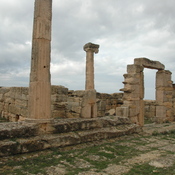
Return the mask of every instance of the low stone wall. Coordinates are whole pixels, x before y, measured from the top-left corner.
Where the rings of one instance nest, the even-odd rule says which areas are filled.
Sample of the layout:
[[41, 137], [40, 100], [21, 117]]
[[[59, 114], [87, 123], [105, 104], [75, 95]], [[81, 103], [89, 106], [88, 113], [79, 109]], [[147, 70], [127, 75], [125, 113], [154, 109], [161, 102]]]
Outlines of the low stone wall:
[[[1, 117], [2, 117], [14, 122], [16, 121], [23, 120], [28, 116], [28, 88], [26, 87], [1, 87], [0, 90], [0, 111]], [[85, 91], [81, 90], [77, 91], [67, 90], [69, 89], [62, 86], [52, 86], [51, 97], [51, 101], [52, 117], [55, 118], [80, 118], [81, 110], [82, 98], [84, 94]], [[122, 103], [122, 98], [123, 94], [121, 93], [108, 94], [102, 93], [97, 93], [97, 103], [98, 117], [101, 117], [109, 114], [109, 111], [111, 115], [115, 115], [115, 108], [121, 105]], [[112, 112], [110, 111], [112, 108]]]
[[[1, 117], [8, 119], [10, 121], [16, 121], [23, 120], [27, 115], [28, 117], [28, 88], [26, 87], [0, 87], [0, 111]], [[52, 108], [51, 106], [52, 112], [52, 117], [55, 118], [80, 118], [81, 110], [82, 98], [84, 94], [83, 90], [72, 91], [74, 90], [68, 90], [68, 88], [61, 86], [52, 86], [51, 100]], [[123, 93], [113, 93], [115, 94], [99, 93], [97, 91], [97, 115], [98, 117], [102, 117], [108, 115], [115, 115], [116, 110], [115, 109], [121, 105], [123, 104]], [[155, 121], [156, 112], [156, 108], [157, 102], [153, 100], [146, 100], [144, 101], [145, 105], [145, 113], [144, 117], [153, 121]], [[174, 117], [175, 115], [175, 91], [174, 89], [173, 96], [173, 100], [172, 98], [173, 103]]]
[[156, 108], [157, 102], [154, 100], [145, 100], [144, 102], [145, 108], [144, 117], [145, 119], [150, 121], [155, 122], [156, 112]]
[[9, 120], [10, 121], [16, 121], [20, 119], [22, 120], [22, 118], [28, 115], [28, 88], [24, 87], [1, 87], [0, 90], [0, 109], [1, 117], [3, 117]]

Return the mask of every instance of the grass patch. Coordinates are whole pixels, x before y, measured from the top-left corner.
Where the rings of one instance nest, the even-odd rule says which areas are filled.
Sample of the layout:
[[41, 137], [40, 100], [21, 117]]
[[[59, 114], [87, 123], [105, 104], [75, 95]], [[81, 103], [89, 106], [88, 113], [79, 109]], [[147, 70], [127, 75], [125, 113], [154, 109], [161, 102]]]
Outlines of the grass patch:
[[153, 130], [152, 136], [156, 136], [167, 135], [173, 138], [175, 138], [175, 130], [168, 131], [160, 132], [159, 132], [155, 130], [154, 132]]
[[129, 172], [124, 174], [125, 175], [174, 175], [175, 173], [175, 165], [171, 167], [167, 168], [157, 168], [153, 166], [151, 166], [147, 163], [141, 165], [137, 165], [133, 166], [133, 167]]

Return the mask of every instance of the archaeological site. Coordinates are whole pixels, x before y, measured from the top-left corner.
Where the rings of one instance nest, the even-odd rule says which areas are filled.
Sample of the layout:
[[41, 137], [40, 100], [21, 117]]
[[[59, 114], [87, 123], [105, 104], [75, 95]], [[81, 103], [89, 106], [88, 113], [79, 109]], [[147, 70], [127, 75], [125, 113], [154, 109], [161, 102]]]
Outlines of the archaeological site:
[[[147, 58], [137, 58], [133, 59], [133, 64], [127, 66], [123, 81], [124, 87], [120, 89], [121, 93], [117, 93], [109, 94], [96, 92], [94, 82], [94, 58], [100, 48], [99, 44], [88, 43], [84, 45], [84, 49], [86, 56], [86, 71], [85, 90], [70, 90], [66, 87], [62, 86], [52, 86], [50, 81], [51, 77], [50, 73], [51, 37], [52, 15], [52, 0], [35, 0], [32, 46], [31, 65], [30, 80], [29, 87], [0, 87], [0, 110], [1, 118], [7, 121], [0, 123], [0, 156], [4, 156], [30, 152], [52, 148], [68, 146], [105, 139], [118, 137], [129, 134], [138, 133], [142, 131], [145, 119], [157, 123], [163, 123], [175, 121], [175, 86], [171, 78], [171, 72], [165, 69], [164, 65], [158, 61], [154, 61]], [[156, 100], [144, 100], [144, 69], [156, 69]]]

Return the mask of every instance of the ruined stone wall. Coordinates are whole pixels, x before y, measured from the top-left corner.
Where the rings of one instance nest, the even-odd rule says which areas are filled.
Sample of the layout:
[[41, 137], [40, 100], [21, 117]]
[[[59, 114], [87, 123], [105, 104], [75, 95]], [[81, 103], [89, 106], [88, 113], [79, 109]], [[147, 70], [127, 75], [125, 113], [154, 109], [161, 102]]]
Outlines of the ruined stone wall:
[[27, 116], [28, 114], [28, 88], [24, 87], [10, 87], [6, 88], [2, 87], [0, 89], [0, 109], [1, 117], [7, 118], [8, 120], [12, 121], [16, 121], [20, 118], [22, 119], [23, 116]]
[[123, 99], [123, 93], [115, 93], [111, 94], [103, 93], [97, 93], [97, 116], [100, 117], [107, 115], [115, 115], [116, 109], [116, 107], [118, 107], [122, 105], [123, 103], [122, 97]]
[[[82, 99], [85, 91], [81, 90], [77, 91], [72, 91], [62, 86], [52, 86], [51, 93], [51, 103], [52, 117], [55, 118], [80, 118], [81, 110]], [[26, 116], [28, 116], [28, 88], [26, 87], [1, 87], [0, 90], [0, 111], [1, 117], [5, 118], [11, 121], [16, 121], [25, 119]], [[115, 115], [115, 108], [121, 105], [122, 103], [122, 98], [123, 94], [121, 93], [107, 94], [101, 93], [97, 93], [97, 109], [98, 115], [96, 116], [101, 117], [107, 115]]]
[[[71, 90], [62, 86], [52, 86], [51, 100], [52, 118], [80, 118], [81, 110], [82, 99], [84, 94], [84, 90], [79, 90], [75, 91]], [[28, 115], [28, 87], [0, 87], [0, 113], [1, 117], [7, 118], [11, 121], [15, 121], [22, 120]], [[106, 115], [115, 115], [116, 107], [120, 107], [123, 103], [123, 93], [116, 93], [112, 94], [102, 93], [97, 93], [97, 116], [102, 117]], [[144, 117], [153, 121], [155, 121], [156, 111], [157, 102], [153, 100], [145, 100], [145, 112]], [[175, 84], [174, 86], [173, 97], [172, 102], [173, 100], [173, 112], [175, 117]]]
[[173, 84], [173, 94], [172, 95], [173, 99], [172, 97], [173, 109], [173, 115], [175, 119], [175, 84]]
[[145, 110], [144, 115], [144, 117], [145, 119], [150, 121], [155, 122], [156, 112], [156, 107], [157, 103], [156, 100], [144, 100], [145, 109], [144, 107]]

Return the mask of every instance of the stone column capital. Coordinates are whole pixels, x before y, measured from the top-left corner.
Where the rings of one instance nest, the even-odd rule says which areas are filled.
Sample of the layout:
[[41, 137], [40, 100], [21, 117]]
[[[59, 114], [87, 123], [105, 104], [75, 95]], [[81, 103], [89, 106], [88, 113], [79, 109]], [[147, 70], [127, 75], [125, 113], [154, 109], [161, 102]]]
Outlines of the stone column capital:
[[91, 51], [95, 53], [98, 53], [99, 49], [99, 45], [91, 43], [86, 43], [88, 44], [85, 44], [83, 48], [85, 50], [83, 51], [89, 52], [87, 51]]

